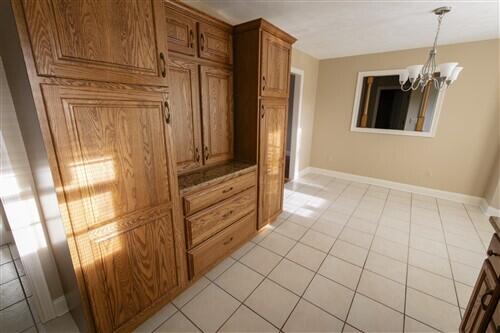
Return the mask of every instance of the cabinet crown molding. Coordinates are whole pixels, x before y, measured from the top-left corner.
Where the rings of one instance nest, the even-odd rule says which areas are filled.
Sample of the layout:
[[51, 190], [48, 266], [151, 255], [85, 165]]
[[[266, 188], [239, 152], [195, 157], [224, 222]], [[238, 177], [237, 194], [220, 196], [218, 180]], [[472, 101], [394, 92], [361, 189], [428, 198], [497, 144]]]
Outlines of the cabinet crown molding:
[[291, 44], [293, 44], [297, 39], [271, 23], [266, 20], [262, 18], [254, 20], [234, 26], [234, 33], [236, 34], [251, 30], [258, 29], [262, 29]]

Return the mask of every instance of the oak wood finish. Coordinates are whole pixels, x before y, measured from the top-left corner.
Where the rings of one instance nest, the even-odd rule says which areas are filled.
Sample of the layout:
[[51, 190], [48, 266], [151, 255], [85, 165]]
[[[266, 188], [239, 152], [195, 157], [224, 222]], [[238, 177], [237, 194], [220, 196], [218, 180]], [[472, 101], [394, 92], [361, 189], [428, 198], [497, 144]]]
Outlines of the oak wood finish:
[[225, 30], [199, 21], [198, 26], [198, 46], [200, 58], [208, 59], [224, 63], [232, 64], [232, 35], [230, 30]]
[[220, 183], [191, 194], [185, 195], [183, 199], [184, 210], [185, 216], [189, 216], [218, 202], [231, 197], [251, 187], [256, 186], [256, 172], [252, 170], [252, 172], [244, 174], [235, 178], [229, 179]]
[[255, 222], [256, 224], [256, 217], [254, 213], [251, 213], [225, 229], [214, 236], [188, 252], [188, 263], [190, 279], [195, 279], [203, 274], [217, 262], [232, 252], [256, 233]]
[[167, 19], [167, 30], [169, 51], [177, 52], [192, 56], [196, 55], [197, 45], [197, 39], [196, 20], [188, 15], [185, 15], [179, 12], [173, 7], [165, 3], [164, 5], [166, 14], [165, 15]]
[[198, 66], [196, 62], [180, 59], [170, 55], [169, 60], [169, 76], [172, 83], [170, 90], [170, 104], [172, 116], [172, 123], [174, 146], [176, 155], [177, 167], [178, 172], [183, 173], [201, 167], [203, 163], [202, 154], [201, 125], [201, 118], [199, 102], [200, 95], [198, 81], [199, 83]]
[[261, 102], [261, 107], [259, 165], [259, 211], [258, 226], [259, 228], [271, 222], [282, 210], [283, 199], [284, 169], [284, 163], [286, 142], [287, 114], [288, 105], [287, 101], [275, 100], [263, 100]]
[[260, 85], [261, 89], [261, 96], [266, 97], [276, 97], [287, 98], [289, 93], [290, 64], [291, 60], [291, 45], [268, 32], [262, 30], [261, 69], [261, 81]]
[[460, 325], [460, 332], [464, 333], [489, 332], [498, 332], [500, 329], [500, 311], [498, 305], [500, 297], [500, 239], [497, 233], [492, 238], [490, 245], [487, 252], [488, 257], [484, 262], [473, 290]]
[[170, 155], [172, 154], [170, 128], [166, 124], [165, 94], [140, 91], [119, 91], [102, 88], [91, 88], [42, 85], [42, 92], [47, 105], [47, 114], [58, 166], [61, 177], [64, 209], [68, 212], [82, 271], [86, 278], [85, 282], [97, 331], [107, 332], [127, 330], [134, 326], [139, 318], [146, 316], [148, 309], [169, 299], [183, 287], [181, 255], [183, 244], [181, 223], [176, 212], [178, 205], [175, 199], [177, 191]]
[[167, 40], [161, 37], [166, 29], [166, 21], [160, 0], [133, 0], [125, 2], [83, 0], [79, 1], [63, 0], [42, 0], [36, 1], [22, 0], [22, 6], [28, 31], [30, 46], [33, 52], [37, 75], [113, 82], [162, 86], [168, 86], [168, 79], [166, 75]]
[[256, 200], [256, 188], [252, 187], [239, 194], [238, 194], [196, 214], [186, 218], [186, 240], [188, 249], [199, 244], [244, 216], [257, 209]]
[[201, 84], [202, 115], [203, 135], [203, 155], [204, 163], [208, 165], [222, 162], [233, 158], [233, 127], [232, 72], [223, 68], [208, 66], [200, 66]]

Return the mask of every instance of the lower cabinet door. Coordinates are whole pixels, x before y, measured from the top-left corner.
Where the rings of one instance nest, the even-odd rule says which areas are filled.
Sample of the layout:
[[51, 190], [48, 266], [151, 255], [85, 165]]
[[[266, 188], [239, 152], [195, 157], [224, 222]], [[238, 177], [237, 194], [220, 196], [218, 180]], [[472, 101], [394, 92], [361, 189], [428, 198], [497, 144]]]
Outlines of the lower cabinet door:
[[157, 307], [169, 300], [184, 282], [186, 266], [181, 254], [184, 247], [183, 232], [176, 192], [177, 182], [173, 164], [169, 128], [165, 120], [165, 109], [166, 93], [129, 90], [115, 90], [108, 88], [77, 87], [44, 85], [42, 87], [57, 165], [51, 165], [59, 171], [59, 201], [81, 290], [90, 307], [96, 331], [101, 332], [129, 331], [148, 316]]
[[490, 260], [485, 260], [474, 288], [460, 326], [460, 333], [468, 332], [473, 333], [491, 331], [492, 327], [492, 319], [496, 309], [500, 295], [500, 286], [498, 282], [498, 277], [489, 261]]
[[287, 119], [287, 100], [266, 100], [261, 100], [259, 134], [260, 134], [259, 149], [259, 194], [258, 227], [260, 228], [271, 222], [282, 210], [284, 182], [284, 164], [286, 141]]

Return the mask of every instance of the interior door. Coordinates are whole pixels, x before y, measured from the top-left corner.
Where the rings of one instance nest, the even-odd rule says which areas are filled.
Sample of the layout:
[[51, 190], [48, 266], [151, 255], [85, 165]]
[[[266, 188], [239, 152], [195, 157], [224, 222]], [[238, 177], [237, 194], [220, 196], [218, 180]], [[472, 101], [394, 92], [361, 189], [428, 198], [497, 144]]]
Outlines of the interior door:
[[132, 90], [120, 91], [100, 88], [43, 85], [42, 90], [47, 106], [47, 115], [61, 182], [60, 207], [65, 219], [68, 235], [76, 246], [79, 262], [74, 262], [77, 273], [81, 271], [85, 279], [85, 285], [97, 332], [128, 331], [147, 316], [150, 309], [166, 302], [181, 286], [185, 278], [185, 259], [182, 255], [184, 247], [182, 222], [180, 218], [177, 183], [172, 158], [170, 126], [165, 125], [165, 106], [166, 94], [158, 92], [136, 91]]
[[166, 86], [168, 82], [166, 74], [167, 39], [163, 37], [166, 30], [166, 21], [163, 8], [160, 0], [99, 1], [89, 0], [21, 0], [23, 8], [38, 75], [113, 82]]
[[232, 89], [232, 72], [228, 69], [211, 66], [200, 66], [201, 84], [202, 108], [203, 138], [203, 156], [205, 164], [212, 164], [227, 160], [232, 159], [233, 155], [233, 112]]
[[272, 97], [280, 97], [287, 98], [288, 96], [290, 71], [291, 47], [288, 43], [264, 31], [262, 32], [261, 77], [261, 96]]
[[260, 228], [271, 222], [282, 211], [284, 180], [284, 165], [286, 141], [287, 115], [287, 100], [266, 100], [261, 100], [259, 132], [260, 132], [259, 153], [259, 200], [258, 227]]
[[168, 42], [169, 51], [172, 51], [194, 56], [196, 52], [196, 21], [189, 17], [181, 14], [171, 7], [170, 7], [166, 1], [165, 11], [166, 9]]
[[170, 102], [172, 117], [172, 122], [174, 149], [176, 154], [177, 168], [179, 173], [185, 172], [201, 166], [202, 162], [201, 155], [202, 151], [201, 134], [201, 120], [199, 104], [199, 83], [198, 66], [195, 62], [179, 59], [171, 56], [169, 62], [169, 75], [170, 79], [173, 83], [170, 89]]

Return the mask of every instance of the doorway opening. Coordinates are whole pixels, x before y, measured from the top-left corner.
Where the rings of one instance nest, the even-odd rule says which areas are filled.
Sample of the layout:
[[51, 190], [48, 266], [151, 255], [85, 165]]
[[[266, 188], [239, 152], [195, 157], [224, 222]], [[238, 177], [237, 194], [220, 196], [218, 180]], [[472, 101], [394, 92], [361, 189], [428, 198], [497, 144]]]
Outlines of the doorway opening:
[[285, 158], [285, 183], [298, 177], [298, 173], [300, 146], [300, 136], [301, 132], [299, 127], [302, 102], [303, 86], [304, 71], [293, 67], [291, 68], [288, 109], [286, 151]]

